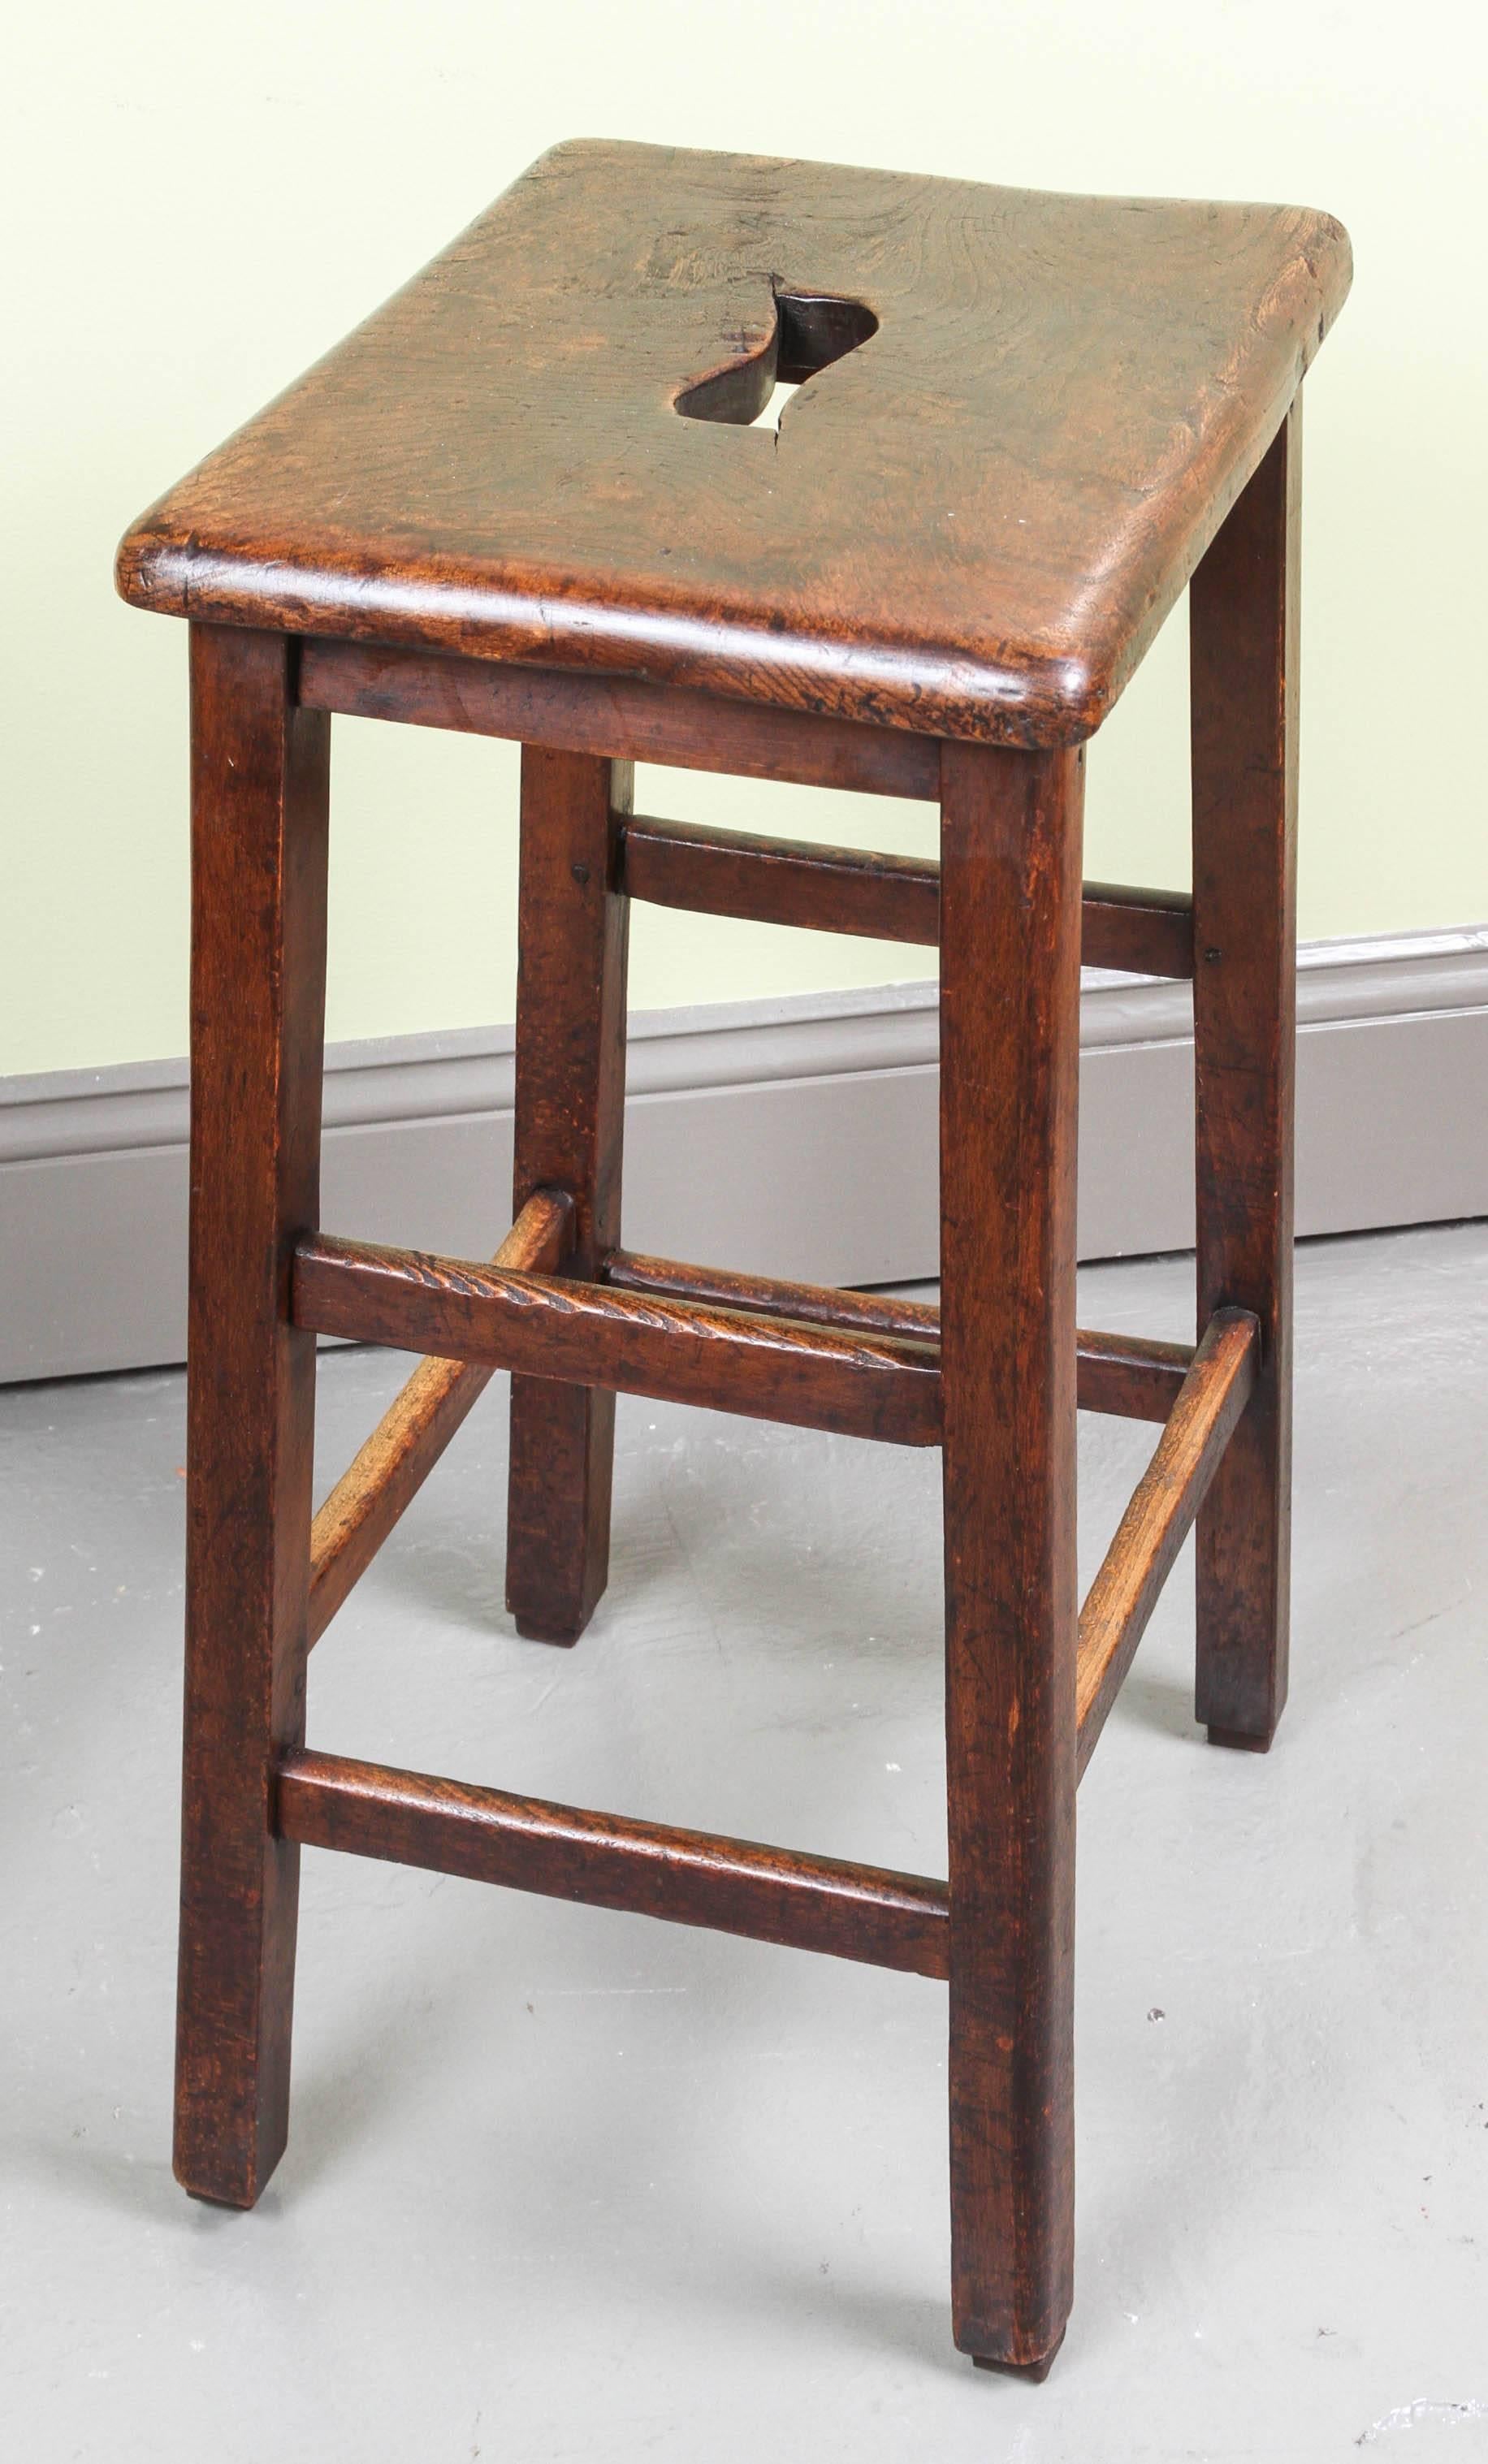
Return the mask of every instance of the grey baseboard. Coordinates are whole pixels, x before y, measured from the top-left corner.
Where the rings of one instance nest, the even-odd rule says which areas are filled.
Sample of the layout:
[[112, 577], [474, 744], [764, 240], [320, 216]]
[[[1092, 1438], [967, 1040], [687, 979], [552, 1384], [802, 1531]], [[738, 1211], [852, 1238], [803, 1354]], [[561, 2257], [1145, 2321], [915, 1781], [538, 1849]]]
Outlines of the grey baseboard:
[[[937, 1272], [936, 993], [933, 982], [636, 1016], [631, 1021], [625, 1230], [629, 1245], [758, 1271], [848, 1285], [920, 1279]], [[184, 1351], [188, 1093], [184, 1060], [0, 1081], [0, 1380], [30, 1379], [178, 1361]], [[1299, 956], [1298, 1231], [1310, 1235], [1488, 1214], [1488, 927], [1308, 947]], [[510, 1217], [512, 1030], [496, 1028], [337, 1045], [327, 1052], [322, 1220], [327, 1229], [460, 1254], [488, 1254]], [[1192, 1243], [1191, 998], [1184, 985], [1090, 978], [1082, 1011], [1080, 1252], [1087, 1260], [1182, 1248]]]

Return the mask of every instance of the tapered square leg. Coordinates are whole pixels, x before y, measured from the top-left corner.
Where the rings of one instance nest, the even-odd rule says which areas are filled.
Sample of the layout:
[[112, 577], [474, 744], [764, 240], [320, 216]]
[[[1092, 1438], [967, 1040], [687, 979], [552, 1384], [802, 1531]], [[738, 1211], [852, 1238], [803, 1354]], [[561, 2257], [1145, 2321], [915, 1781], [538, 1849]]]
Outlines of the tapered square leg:
[[1190, 587], [1199, 1331], [1219, 1307], [1254, 1310], [1263, 1331], [1259, 1382], [1210, 1489], [1197, 1525], [1197, 1714], [1214, 1743], [1259, 1749], [1269, 1746], [1287, 1695], [1289, 1629], [1294, 1083], [1296, 1021], [1297, 658], [1300, 400], [1204, 558]]
[[[603, 1254], [618, 1243], [624, 1098], [628, 900], [616, 885], [614, 815], [631, 810], [633, 767], [601, 758], [523, 747], [515, 1107], [514, 1213], [544, 1185], [566, 1191], [574, 1200], [574, 1243], [567, 1265], [576, 1276], [592, 1281]], [[506, 1601], [520, 1633], [533, 1639], [571, 1645], [587, 1623], [608, 1579], [614, 1411], [612, 1393], [518, 1375], [512, 1381]]]
[[255, 2203], [286, 2141], [299, 1849], [274, 1836], [271, 1777], [278, 1755], [302, 1742], [316, 1342], [288, 1323], [290, 1265], [295, 1239], [317, 1228], [323, 1025], [329, 718], [293, 706], [291, 645], [280, 637], [200, 627], [192, 630], [192, 850], [190, 1273], [188, 1397], [187, 1675], [175, 2156], [177, 2178], [196, 2195], [244, 2207]]
[[1073, 1975], [1077, 1653], [1075, 1228], [1080, 922], [1081, 756], [947, 745], [944, 752], [942, 853], [942, 1315], [946, 1598], [946, 1702], [950, 1925], [949, 2051], [953, 2309], [956, 2343], [981, 2361], [1039, 2374], [1064, 2335], [1073, 2284]]

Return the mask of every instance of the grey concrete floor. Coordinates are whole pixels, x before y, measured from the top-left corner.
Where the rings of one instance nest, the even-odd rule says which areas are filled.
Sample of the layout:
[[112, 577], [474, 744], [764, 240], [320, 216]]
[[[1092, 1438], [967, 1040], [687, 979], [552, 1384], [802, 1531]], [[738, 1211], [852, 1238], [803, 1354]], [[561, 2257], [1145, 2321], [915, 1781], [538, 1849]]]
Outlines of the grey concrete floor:
[[[1067, 2347], [1042, 2389], [975, 2372], [949, 2346], [943, 1988], [927, 1982], [323, 1854], [306, 1854], [292, 2146], [255, 2214], [194, 2207], [173, 2188], [168, 2159], [179, 1676], [182, 1379], [157, 1374], [0, 1395], [5, 1615], [0, 1946], [9, 2013], [0, 2048], [0, 2450], [10, 2459], [468, 2464], [468, 2459], [1018, 2459], [1018, 2464], [1488, 2454], [1488, 1225], [1312, 1244], [1301, 1253], [1293, 1702], [1269, 1759], [1209, 1750], [1190, 1723], [1191, 1579], [1180, 1564], [1080, 1794], [1078, 2296]], [[314, 1659], [313, 1743], [555, 1797], [928, 1871], [944, 1870], [935, 1458], [622, 1401], [613, 1581], [593, 1629], [572, 1655], [517, 1641], [501, 1613], [503, 1411], [494, 1389]], [[1162, 1260], [1085, 1275], [1085, 1323], [1183, 1333], [1191, 1269]], [[1140, 1426], [1082, 1422], [1081, 1542], [1089, 1574], [1152, 1440]], [[406, 1364], [341, 1352], [321, 1369], [324, 1478], [352, 1452]]]

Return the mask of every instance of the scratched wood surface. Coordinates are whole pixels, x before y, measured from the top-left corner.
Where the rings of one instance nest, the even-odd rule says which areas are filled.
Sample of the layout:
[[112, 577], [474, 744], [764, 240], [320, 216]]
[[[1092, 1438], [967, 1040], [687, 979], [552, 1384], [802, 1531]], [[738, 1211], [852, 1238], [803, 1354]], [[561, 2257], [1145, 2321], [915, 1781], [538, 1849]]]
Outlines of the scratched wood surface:
[[[138, 521], [121, 547], [119, 585], [138, 605], [231, 623], [616, 672], [931, 734], [1043, 745], [1080, 739], [1110, 707], [1275, 431], [1349, 283], [1347, 237], [1327, 215], [1296, 208], [1065, 195], [763, 158], [589, 141], [549, 151], [423, 273]], [[782, 364], [805, 380], [776, 429], [748, 428]]]
[[585, 1392], [629, 1392], [844, 1434], [921, 1446], [939, 1442], [940, 1374], [934, 1351], [919, 1342], [865, 1331], [850, 1333], [589, 1283], [509, 1272], [458, 1260], [325, 1237], [299, 1243], [294, 1262], [294, 1323], [316, 1331], [479, 1362]]
[[600, 1905], [642, 1913], [944, 1979], [949, 1948], [945, 1885], [926, 1878], [532, 1799], [465, 1783], [319, 1753], [296, 1752], [279, 1767], [276, 1793], [278, 1828], [285, 1838]]

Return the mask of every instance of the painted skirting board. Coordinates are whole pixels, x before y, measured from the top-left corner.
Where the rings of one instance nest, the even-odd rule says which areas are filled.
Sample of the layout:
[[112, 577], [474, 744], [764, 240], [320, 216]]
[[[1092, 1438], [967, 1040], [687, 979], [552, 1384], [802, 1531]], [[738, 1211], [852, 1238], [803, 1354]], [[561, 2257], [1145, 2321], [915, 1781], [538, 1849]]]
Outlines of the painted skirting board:
[[[928, 983], [633, 1016], [630, 1045], [625, 1222], [627, 1245], [701, 1262], [846, 1285], [914, 1280], [937, 1273], [936, 985]], [[0, 1381], [178, 1361], [184, 1352], [188, 1092], [184, 1060], [0, 1081]], [[1298, 1230], [1307, 1235], [1488, 1214], [1488, 926], [1481, 929], [1309, 945], [1299, 955]], [[327, 1053], [322, 1225], [333, 1231], [472, 1256], [490, 1254], [510, 1220], [512, 1034], [500, 1028], [336, 1045]], [[1191, 995], [1185, 985], [1088, 977], [1082, 1001], [1080, 1254], [1089, 1259], [1186, 1248], [1192, 1241]]]

